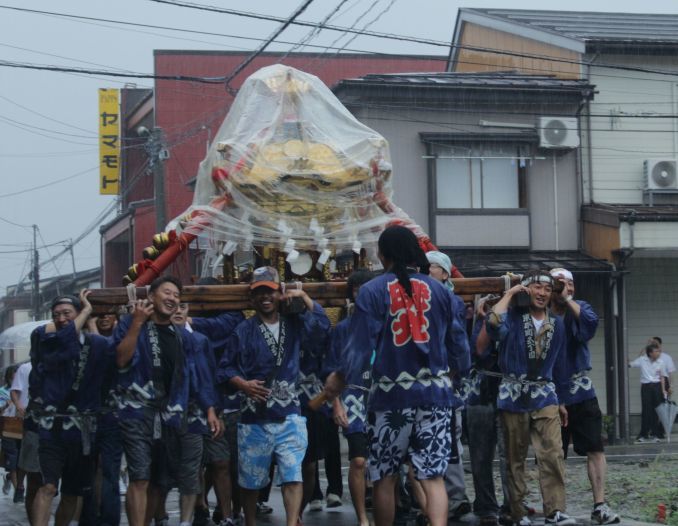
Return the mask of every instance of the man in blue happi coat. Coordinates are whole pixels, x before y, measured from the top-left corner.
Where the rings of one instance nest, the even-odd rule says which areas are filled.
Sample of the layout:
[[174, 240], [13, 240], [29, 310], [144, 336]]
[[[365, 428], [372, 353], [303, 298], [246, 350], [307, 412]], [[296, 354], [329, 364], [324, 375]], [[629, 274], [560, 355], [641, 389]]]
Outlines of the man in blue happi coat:
[[[193, 403], [189, 404], [189, 430], [203, 434], [203, 463], [209, 473], [218, 503], [218, 512], [214, 515], [222, 519], [213, 521], [221, 526], [235, 524], [231, 502], [237, 487], [233, 487], [231, 473], [231, 463], [237, 463], [236, 425], [239, 418], [240, 398], [237, 394], [228, 394], [222, 389], [217, 389], [216, 382], [217, 363], [223, 354], [226, 343], [235, 328], [244, 318], [241, 312], [225, 312], [213, 317], [188, 317], [188, 304], [182, 302], [173, 318], [173, 322], [194, 333], [196, 337], [207, 337], [209, 351], [202, 363], [208, 365], [209, 380], [217, 393], [217, 402], [223, 433], [215, 438], [207, 431], [203, 414], [198, 404]], [[209, 510], [206, 497], [206, 491], [203, 484], [203, 491], [200, 495], [196, 507], [194, 523], [205, 524], [209, 521]]]
[[[527, 273], [521, 283], [508, 290], [491, 311], [486, 324], [486, 329], [490, 337], [499, 344], [498, 363], [503, 376], [499, 388], [497, 407], [501, 412], [505, 432], [509, 491], [512, 520], [520, 526], [529, 526], [531, 522], [523, 502], [527, 494], [525, 468], [528, 446], [532, 443], [538, 463], [539, 475], [546, 524], [563, 526], [575, 524], [574, 520], [565, 514], [564, 462], [560, 427], [567, 424], [567, 413], [564, 406], [559, 406], [555, 385], [562, 381], [566, 338], [563, 321], [548, 310], [553, 284], [549, 272], [536, 270]], [[525, 300], [525, 307], [520, 303], [521, 295]]]
[[[348, 484], [356, 515], [360, 526], [369, 526], [369, 520], [366, 509], [366, 460], [368, 456], [368, 448], [366, 428], [366, 417], [367, 387], [359, 386], [349, 386], [342, 394], [341, 398], [336, 398], [333, 403], [333, 416], [335, 423], [343, 428], [343, 432], [348, 444], [349, 469], [348, 474]], [[349, 338], [351, 317], [354, 307], [354, 303], [361, 287], [376, 276], [369, 270], [356, 270], [347, 279], [348, 299], [352, 302], [348, 309], [348, 315], [336, 325], [332, 331], [328, 355], [324, 367], [326, 374], [338, 369]], [[371, 371], [367, 370], [363, 374], [364, 380], [368, 385]]]
[[564, 383], [556, 386], [560, 403], [565, 405], [568, 415], [568, 426], [563, 429], [563, 448], [566, 456], [571, 437], [575, 453], [587, 456], [587, 468], [594, 501], [591, 520], [599, 524], [614, 524], [620, 522], [620, 517], [611, 510], [605, 499], [606, 459], [602, 442], [602, 415], [594, 387], [589, 375], [591, 368], [591, 354], [587, 344], [595, 334], [598, 324], [598, 317], [590, 304], [584, 301], [574, 299], [575, 287], [572, 273], [564, 268], [551, 269], [551, 276], [562, 284], [560, 291], [554, 291], [552, 295], [552, 312], [563, 319], [566, 332], [565, 367]]
[[102, 336], [85, 334], [82, 329], [92, 310], [87, 298], [89, 291], [84, 290], [78, 298], [71, 296], [60, 296], [52, 302], [52, 322], [38, 328], [33, 332], [31, 350], [30, 401], [28, 411], [38, 426], [39, 442], [38, 453], [42, 482], [33, 503], [31, 521], [33, 525], [48, 526], [52, 502], [61, 481], [62, 504], [55, 520], [56, 525], [67, 525], [74, 517], [78, 503], [85, 493], [92, 491], [94, 468], [92, 445], [96, 430], [96, 416], [101, 407], [102, 383], [109, 369], [114, 367], [113, 352], [108, 340]]
[[[452, 453], [444, 479], [446, 489], [448, 496], [448, 518], [452, 520], [458, 519], [472, 510], [466, 493], [464, 469], [462, 461], [463, 447], [461, 440], [462, 432], [462, 412], [464, 408], [464, 402], [458, 388], [462, 385], [462, 378], [456, 371], [456, 367], [452, 367], [456, 373], [453, 377], [454, 397], [452, 420]], [[430, 264], [429, 275], [442, 283], [453, 292], [454, 288], [451, 278], [452, 270], [452, 263], [448, 255], [438, 251], [430, 251], [425, 254]], [[465, 325], [466, 308], [463, 299], [455, 295], [456, 309], [460, 324]]]
[[338, 396], [346, 385], [363, 385], [363, 372], [369, 370], [371, 354], [376, 351], [372, 374], [372, 386], [368, 404], [367, 428], [369, 449], [368, 472], [374, 484], [375, 519], [377, 526], [392, 525], [395, 513], [395, 489], [400, 466], [409, 459], [426, 497], [425, 512], [432, 526], [447, 525], [448, 500], [443, 479], [451, 453], [451, 422], [454, 397], [450, 375], [452, 369], [464, 372], [471, 367], [467, 335], [459, 320], [454, 294], [441, 283], [418, 270], [428, 268], [428, 261], [413, 232], [403, 226], [390, 226], [382, 233], [378, 241], [379, 255], [386, 273], [362, 285], [350, 326], [350, 335], [339, 369], [327, 378], [325, 390], [330, 399]]
[[[207, 369], [200, 363], [209, 351], [206, 338], [196, 338], [185, 329], [174, 325], [171, 320], [179, 305], [182, 286], [176, 278], [165, 276], [153, 281], [149, 287], [148, 299], [137, 301], [133, 314], [122, 318], [115, 330], [113, 338], [116, 349], [116, 362], [119, 369], [118, 389], [120, 422], [130, 482], [127, 492], [126, 511], [131, 526], [140, 526], [148, 523], [162, 491], [175, 481], [180, 493], [181, 526], [190, 524], [197, 495], [200, 491], [199, 470], [202, 457], [202, 436], [187, 431], [187, 416], [190, 400], [194, 400], [204, 413], [208, 431], [216, 436], [221, 430], [215, 410], [216, 397], [210, 381], [201, 380], [200, 374]], [[148, 500], [149, 480], [152, 484]]]
[[[288, 526], [295, 526], [299, 520], [302, 498], [302, 463], [307, 447], [306, 420], [301, 416], [298, 394], [300, 348], [313, 348], [325, 344], [329, 331], [330, 323], [321, 306], [316, 303], [301, 289], [289, 290], [283, 294], [278, 273], [273, 267], [261, 267], [254, 270], [250, 288], [250, 298], [256, 315], [240, 324], [229, 341], [218, 370], [218, 382], [241, 391], [246, 395], [242, 410], [241, 422], [238, 426], [239, 480], [247, 526], [254, 526], [258, 491], [267, 485], [272, 457], [276, 457], [278, 477], [281, 484]], [[299, 298], [306, 309], [302, 313], [285, 315], [280, 313], [281, 302]]]
[[491, 298], [487, 296], [480, 299], [476, 306], [476, 319], [470, 339], [474, 366], [470, 375], [464, 379], [464, 393], [466, 408], [466, 418], [471, 469], [475, 496], [473, 507], [474, 514], [480, 518], [480, 526], [498, 526], [500, 508], [496, 498], [493, 468], [495, 454], [498, 450], [500, 476], [504, 501], [502, 508], [506, 509], [509, 505], [507, 483], [505, 445], [500, 414], [497, 410], [497, 397], [501, 375], [497, 362], [497, 345], [488, 337], [485, 325], [487, 314], [490, 308], [487, 302]]

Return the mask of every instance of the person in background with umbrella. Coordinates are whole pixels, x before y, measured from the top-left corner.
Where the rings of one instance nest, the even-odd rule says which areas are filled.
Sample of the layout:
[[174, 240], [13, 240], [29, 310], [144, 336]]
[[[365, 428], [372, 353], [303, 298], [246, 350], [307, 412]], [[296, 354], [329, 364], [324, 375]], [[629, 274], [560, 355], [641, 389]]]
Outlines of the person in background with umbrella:
[[671, 376], [676, 370], [674, 362], [671, 356], [664, 351], [663, 346], [662, 338], [658, 336], [653, 336], [648, 343], [655, 342], [660, 350], [660, 359], [665, 363], [666, 367], [667, 376], [665, 381], [666, 383], [666, 390], [670, 396], [672, 394], [671, 383]]
[[661, 352], [656, 343], [650, 343], [645, 348], [642, 355], [629, 363], [629, 367], [635, 367], [640, 368], [641, 396], [642, 411], [641, 416], [641, 429], [636, 443], [658, 442], [663, 434], [655, 409], [667, 396], [665, 381], [667, 375], [665, 363], [660, 358]]

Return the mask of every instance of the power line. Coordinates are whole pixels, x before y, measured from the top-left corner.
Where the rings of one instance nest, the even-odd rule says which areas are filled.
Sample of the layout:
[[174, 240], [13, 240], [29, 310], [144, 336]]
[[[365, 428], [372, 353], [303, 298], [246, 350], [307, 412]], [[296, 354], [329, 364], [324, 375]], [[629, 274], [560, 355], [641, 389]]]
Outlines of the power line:
[[364, 25], [360, 32], [353, 35], [339, 50], [335, 51], [335, 56], [340, 54], [347, 46], [357, 38], [365, 33], [365, 31], [375, 23], [387, 12], [388, 12], [397, 0], [391, 0], [386, 7], [371, 20]]
[[[334, 25], [324, 25], [323, 29], [347, 33], [351, 33], [378, 38], [405, 41], [441, 47], [504, 55], [514, 57], [544, 60], [575, 65], [580, 65], [656, 74], [661, 75], [676, 76], [675, 72], [667, 70], [618, 65], [618, 64], [592, 63], [582, 60], [567, 59], [543, 54], [531, 54], [477, 46], [469, 46], [440, 41], [390, 33], [370, 31], [365, 31]], [[86, 17], [55, 12], [43, 11], [0, 5], [0, 8], [36, 14], [42, 14], [59, 17], [97, 21], [134, 26], [149, 27], [166, 30], [188, 32], [233, 38], [240, 38], [261, 41], [265, 39], [235, 35], [223, 34], [153, 25], [90, 17]], [[150, 0], [152, 2], [257, 19], [278, 22], [284, 22], [286, 18], [245, 11], [241, 11], [200, 4], [170, 0]], [[295, 20], [292, 24], [310, 27], [318, 27], [320, 23]], [[382, 55], [389, 55], [389, 53], [378, 53], [362, 50], [350, 50], [363, 53]], [[133, 78], [154, 78], [149, 75], [141, 75]], [[277, 41], [288, 44], [297, 44], [293, 42]], [[439, 60], [447, 60], [444, 56]], [[212, 82], [220, 82], [217, 78]], [[323, 46], [312, 46], [308, 47], [325, 47]]]
[[[478, 52], [484, 52], [515, 57], [545, 60], [576, 65], [594, 66], [598, 67], [674, 76], [677, 74], [673, 71], [612, 64], [598, 63], [593, 64], [588, 61], [568, 59], [547, 55], [516, 52], [479, 46], [470, 46], [404, 35], [371, 31], [364, 31], [340, 26], [326, 25], [325, 29], [333, 31], [356, 33], [364, 36], [410, 42], [454, 49], [460, 49]], [[189, 2], [183, 2], [176, 0], [148, 0], [152, 2], [193, 9], [271, 21], [282, 22], [283, 18], [251, 12], [222, 8], [214, 6]], [[318, 22], [312, 22], [297, 20], [293, 24], [311, 27], [317, 26]]]
[[291, 53], [297, 49], [300, 49], [307, 45], [312, 39], [319, 35], [323, 28], [338, 12], [348, 0], [341, 0], [324, 19], [320, 21], [319, 25], [308, 32], [306, 36], [301, 39], [298, 43], [293, 45], [278, 61], [280, 63]]
[[41, 231], [39, 227], [36, 228], [37, 232], [40, 239], [45, 247], [45, 249], [49, 258], [52, 263], [57, 274], [57, 276], [60, 272], [60, 269], [57, 267], [55, 262], [52, 258], [52, 257], [48, 247], [47, 249], [46, 243], [42, 235]]
[[[102, 67], [106, 67], [109, 65], [98, 63], [92, 62], [84, 60], [61, 55], [59, 55], [43, 51], [40, 51], [28, 48], [22, 47], [0, 42], [0, 46], [19, 50], [37, 54], [42, 55], [68, 60], [85, 64]], [[121, 68], [117, 68], [113, 67], [112, 69], [116, 69], [122, 72], [130, 71]]]
[[67, 181], [91, 172], [98, 169], [99, 165], [96, 166], [63, 178], [62, 178], [43, 184], [39, 185], [29, 188], [17, 191], [4, 194], [0, 194], [0, 198], [4, 198], [19, 195], [48, 187]]
[[[34, 14], [44, 15], [76, 20], [82, 21], [83, 23], [92, 22], [101, 22], [118, 25], [127, 25], [133, 27], [138, 27], [163, 30], [167, 31], [187, 33], [236, 39], [259, 42], [265, 41], [267, 39], [248, 36], [232, 34], [211, 32], [192, 29], [179, 28], [168, 26], [138, 23], [105, 18], [89, 17], [63, 13], [37, 10], [0, 5], [0, 9], [7, 9]], [[375, 54], [371, 51], [355, 49], [347, 49], [347, 51], [369, 54]], [[281, 44], [297, 45], [299, 42], [280, 40], [275, 41]], [[322, 48], [326, 46], [318, 45], [305, 44], [305, 47]], [[163, 35], [166, 38], [174, 38], [180, 40], [187, 40], [174, 37]], [[446, 57], [442, 56], [438, 59], [446, 61]], [[111, 27], [94, 24], [100, 27]], [[211, 42], [198, 41], [206, 44]]]
[[4, 154], [0, 153], [0, 158], [29, 158], [33, 159], [38, 158], [55, 158], [68, 157], [80, 155], [90, 154], [97, 151], [96, 147], [91, 149], [72, 151], [50, 152], [32, 152], [17, 154]]
[[21, 228], [30, 229], [32, 228], [32, 225], [23, 225], [4, 218], [0, 217], [0, 221], [1, 221], [7, 224]]
[[81, 68], [68, 67], [51, 65], [44, 65], [29, 63], [1, 60], [0, 67], [5, 67], [49, 71], [68, 73], [75, 73], [91, 75], [98, 75], [129, 78], [143, 78], [159, 80], [181, 81], [212, 84], [224, 83], [225, 77], [223, 76], [210, 78], [180, 75], [160, 75], [137, 73], [122, 73], [108, 70], [92, 70]]
[[6, 116], [0, 115], [0, 119], [11, 122], [12, 123], [30, 128], [32, 128], [49, 133], [79, 138], [96, 139], [97, 135], [90, 132], [90, 135], [74, 134], [68, 133], [32, 125], [10, 118]]
[[232, 71], [225, 80], [224, 84], [227, 90], [231, 89], [229, 85], [232, 80], [242, 71], [273, 42], [275, 38], [281, 34], [299, 15], [303, 13], [314, 0], [305, 0], [273, 33], [269, 37], [266, 41], [261, 44], [257, 50], [256, 50]]
[[[188, 2], [181, 2], [174, 0], [149, 0], [152, 2], [200, 10], [263, 20], [279, 22], [284, 22], [286, 18], [245, 11], [241, 11], [213, 6]], [[427, 44], [449, 48], [450, 44], [445, 42], [389, 33], [382, 33], [373, 31], [362, 33], [358, 30], [334, 25], [326, 25], [325, 29], [332, 31], [358, 33], [379, 38], [383, 38]], [[295, 20], [292, 24], [309, 27], [316, 27], [319, 23], [299, 20]]]
[[90, 130], [85, 129], [51, 117], [43, 114], [32, 109], [28, 107], [22, 105], [12, 100], [5, 96], [0, 95], [0, 99], [4, 100], [9, 103], [22, 109], [29, 112], [56, 123], [61, 124], [70, 128], [76, 129], [81, 131], [90, 132]]

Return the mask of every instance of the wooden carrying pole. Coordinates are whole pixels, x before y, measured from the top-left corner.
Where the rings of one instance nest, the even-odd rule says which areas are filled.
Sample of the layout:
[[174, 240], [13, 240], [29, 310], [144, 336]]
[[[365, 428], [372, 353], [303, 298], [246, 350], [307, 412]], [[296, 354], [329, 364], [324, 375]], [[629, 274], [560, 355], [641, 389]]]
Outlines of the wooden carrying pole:
[[[182, 300], [190, 304], [190, 309], [192, 313], [211, 311], [242, 310], [251, 308], [249, 301], [249, 284], [235, 284], [234, 285], [184, 286], [182, 294]], [[503, 277], [484, 277], [482, 278], [456, 278], [452, 280], [455, 287], [455, 292], [467, 301], [471, 301], [476, 294], [502, 294], [509, 282]], [[345, 281], [331, 281], [329, 282], [311, 282], [303, 284], [303, 288], [311, 298], [319, 303], [324, 307], [339, 307], [345, 305], [345, 299], [347, 295], [347, 286]], [[123, 287], [92, 290], [89, 299], [93, 307], [94, 314], [101, 314], [112, 311], [118, 306], [129, 304], [127, 289]], [[146, 297], [146, 287], [136, 287], [136, 298], [141, 299]], [[517, 284], [519, 278], [511, 275], [510, 286]], [[289, 284], [288, 288], [296, 288], [296, 284]]]

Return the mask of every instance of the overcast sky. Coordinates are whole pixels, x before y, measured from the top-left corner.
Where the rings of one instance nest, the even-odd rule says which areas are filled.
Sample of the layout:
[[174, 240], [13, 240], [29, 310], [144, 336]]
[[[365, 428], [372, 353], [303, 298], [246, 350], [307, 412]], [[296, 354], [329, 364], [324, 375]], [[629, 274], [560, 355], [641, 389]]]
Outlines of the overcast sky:
[[[0, 295], [6, 286], [17, 282], [28, 270], [32, 229], [13, 225], [37, 225], [48, 248], [39, 250], [42, 261], [63, 250], [63, 245], [53, 244], [80, 236], [115, 198], [98, 194], [97, 89], [122, 87], [129, 80], [141, 87], [152, 87], [152, 82], [0, 67], [0, 274]], [[0, 0], [0, 59], [28, 63], [112, 69], [151, 73], [153, 49], [250, 50], [257, 46], [250, 41], [116, 25], [108, 23], [76, 21], [50, 15], [10, 11], [7, 6], [226, 34], [266, 38], [278, 27], [276, 23], [165, 5], [148, 0], [77, 0], [56, 2], [51, 0]], [[449, 42], [459, 7], [509, 7], [506, 1], [400, 0], [348, 0], [331, 24], [349, 26], [376, 1], [376, 5], [357, 27], [383, 13], [368, 29]], [[571, 0], [565, 4], [554, 0], [512, 0], [511, 9], [587, 10], [648, 13], [678, 13], [677, 0], [650, 0], [643, 2], [624, 0]], [[301, 0], [195, 0], [199, 2], [253, 12], [287, 16], [301, 4]], [[359, 37], [347, 46], [361, 50], [419, 54], [446, 54], [445, 48], [366, 37]], [[100, 265], [98, 226], [75, 247], [76, 269], [83, 270]], [[338, 4], [340, 0], [316, 0], [299, 19], [319, 22]], [[43, 277], [72, 271], [70, 257], [63, 257], [42, 270]], [[278, 39], [296, 43], [306, 35], [310, 28], [290, 27]], [[324, 30], [309, 43], [328, 45], [340, 35]], [[268, 50], [288, 51], [290, 44], [273, 44]], [[350, 38], [348, 34], [337, 45], [343, 45]]]

